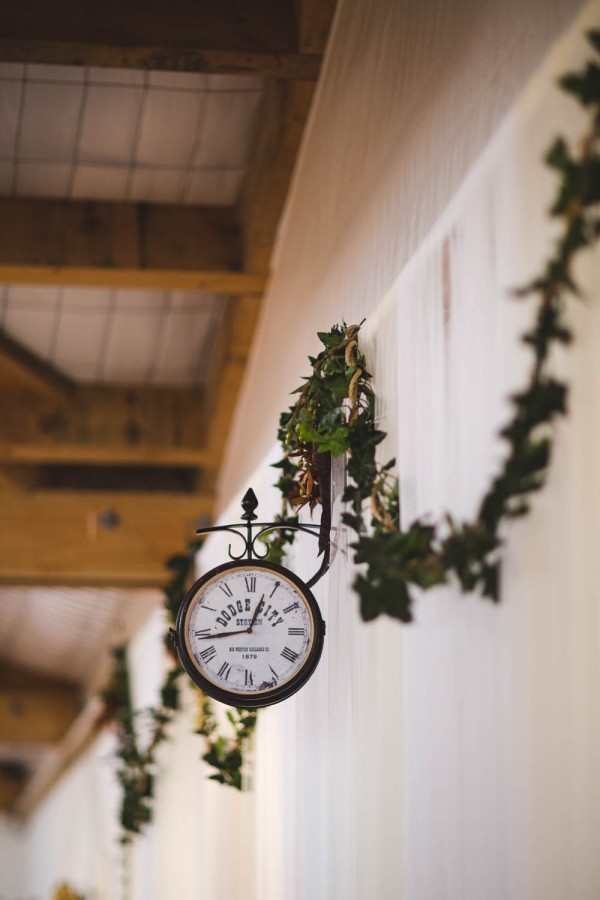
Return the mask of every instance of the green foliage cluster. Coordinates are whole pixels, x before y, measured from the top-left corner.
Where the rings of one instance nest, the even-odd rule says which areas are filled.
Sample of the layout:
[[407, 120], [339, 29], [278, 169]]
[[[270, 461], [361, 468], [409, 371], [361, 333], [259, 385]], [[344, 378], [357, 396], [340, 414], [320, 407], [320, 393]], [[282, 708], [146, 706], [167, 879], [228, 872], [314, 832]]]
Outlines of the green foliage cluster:
[[227, 710], [226, 716], [233, 730], [233, 737], [227, 737], [218, 733], [219, 727], [211, 702], [204, 696], [202, 712], [202, 725], [197, 731], [207, 739], [207, 750], [202, 759], [217, 770], [215, 774], [209, 775], [209, 779], [242, 790], [242, 776], [243, 754], [246, 746], [253, 734], [256, 726], [258, 714], [257, 710], [236, 708]]
[[[111, 680], [102, 695], [108, 710], [114, 715], [117, 724], [119, 767], [116, 774], [122, 790], [120, 814], [120, 823], [123, 829], [121, 842], [127, 844], [151, 821], [157, 748], [167, 737], [166, 729], [174, 714], [177, 707], [176, 693], [172, 694], [178, 673], [169, 672], [163, 688], [162, 705], [147, 710], [142, 713], [134, 711], [131, 700], [126, 647], [120, 646], [113, 649], [114, 664]], [[138, 723], [142, 716], [149, 718], [148, 727], [150, 735], [146, 750], [140, 750], [138, 734]], [[165, 704], [165, 693], [175, 699], [174, 705]]]
[[[180, 707], [180, 679], [185, 674], [174, 649], [169, 628], [164, 639], [165, 645], [174, 663], [167, 671], [161, 687], [159, 705], [142, 711], [134, 711], [131, 701], [126, 647], [120, 646], [113, 649], [114, 664], [110, 681], [102, 695], [109, 715], [116, 720], [118, 740], [117, 754], [120, 761], [117, 777], [122, 789], [120, 820], [123, 831], [121, 841], [127, 844], [151, 822], [157, 750], [160, 745], [168, 739], [168, 727]], [[227, 717], [233, 728], [233, 737], [220, 735], [211, 700], [199, 692], [202, 699], [202, 725], [197, 732], [205, 737], [205, 751], [201, 758], [218, 771], [209, 778], [241, 790], [243, 757], [244, 750], [254, 731], [258, 712], [250, 710], [227, 711]], [[195, 539], [190, 542], [186, 552], [174, 556], [166, 563], [173, 575], [164, 590], [164, 605], [170, 626], [174, 627], [179, 608], [185, 597], [193, 575], [195, 556], [202, 542]], [[138, 735], [141, 726], [145, 726], [148, 736], [147, 747], [142, 752]]]
[[[297, 390], [298, 402], [281, 416], [279, 438], [284, 450], [278, 487], [291, 504], [313, 503], [319, 496], [311, 461], [314, 448], [337, 455], [348, 453], [348, 473], [352, 481], [342, 498], [350, 506], [343, 519], [357, 534], [354, 560], [363, 567], [355, 580], [362, 618], [369, 621], [384, 613], [407, 623], [412, 620], [413, 587], [424, 589], [447, 582], [452, 575], [465, 592], [476, 590], [496, 601], [499, 597], [499, 561], [502, 522], [528, 513], [531, 495], [545, 485], [552, 450], [551, 425], [567, 411], [567, 386], [549, 374], [549, 355], [554, 344], [567, 344], [573, 339], [564, 319], [566, 298], [578, 292], [572, 273], [575, 254], [595, 243], [600, 233], [600, 219], [597, 206], [600, 201], [600, 66], [594, 60], [583, 72], [565, 75], [560, 82], [591, 114], [591, 126], [574, 152], [562, 138], [557, 138], [547, 153], [546, 162], [557, 173], [559, 184], [549, 214], [563, 222], [561, 234], [540, 275], [514, 294], [519, 298], [537, 297], [535, 322], [522, 339], [534, 354], [531, 372], [525, 388], [511, 398], [513, 414], [500, 433], [509, 448], [506, 460], [484, 496], [473, 522], [458, 522], [449, 514], [437, 525], [420, 518], [400, 530], [398, 506], [398, 483], [390, 474], [394, 461], [379, 467], [374, 451], [385, 435], [375, 426], [374, 398], [366, 362], [357, 345], [358, 326], [338, 326], [318, 335], [325, 348], [316, 358], [309, 358], [314, 371]], [[594, 51], [600, 54], [600, 30], [588, 34]], [[370, 500], [370, 520], [365, 522], [366, 498]]]

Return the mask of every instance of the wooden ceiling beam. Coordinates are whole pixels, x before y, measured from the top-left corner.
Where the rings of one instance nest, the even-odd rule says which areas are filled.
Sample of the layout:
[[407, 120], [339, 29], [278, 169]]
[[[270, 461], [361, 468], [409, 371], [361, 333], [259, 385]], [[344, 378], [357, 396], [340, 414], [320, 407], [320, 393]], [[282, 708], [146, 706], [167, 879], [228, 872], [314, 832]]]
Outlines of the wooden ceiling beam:
[[6, 384], [21, 383], [54, 399], [64, 400], [73, 396], [75, 389], [75, 383], [21, 344], [17, 342], [4, 332], [0, 330], [0, 389]]
[[[202, 467], [209, 461], [209, 453], [205, 447], [196, 448], [192, 446], [174, 446], [165, 444], [153, 446], [144, 444], [138, 445], [116, 444], [52, 443], [46, 441], [39, 443], [13, 442], [0, 439], [0, 466], [9, 466], [18, 465], [22, 468], [46, 464], [52, 465], [103, 466], [132, 466], [173, 467], [177, 466]], [[25, 472], [20, 473], [26, 479]]]
[[299, 148], [314, 92], [314, 84], [306, 81], [287, 82], [272, 80], [266, 88], [254, 145], [239, 207], [239, 215], [242, 228], [244, 269], [248, 272], [267, 273], [279, 223], [289, 188]]
[[320, 55], [305, 53], [279, 53], [255, 51], [242, 51], [183, 47], [143, 46], [117, 46], [109, 44], [74, 42], [58, 42], [0, 38], [0, 61], [4, 62], [95, 66], [96, 67], [245, 76], [275, 77], [282, 79], [299, 79], [317, 81], [322, 61]]
[[206, 461], [207, 423], [203, 389], [190, 387], [80, 385], [68, 402], [17, 388], [0, 388], [0, 465], [33, 465], [44, 464], [183, 466], [200, 466]]
[[84, 491], [77, 492], [57, 491], [22, 493], [6, 491], [0, 498], [2, 513], [0, 521], [0, 584], [160, 587], [170, 578], [165, 562], [171, 555], [180, 552], [194, 534], [199, 519], [209, 520], [213, 512], [213, 499], [210, 494], [120, 493]]
[[228, 434], [238, 398], [260, 310], [260, 304], [255, 297], [231, 297], [228, 301], [220, 335], [206, 389], [209, 429], [202, 480], [203, 484], [213, 484], [218, 470], [225, 453]]
[[294, 6], [297, 24], [298, 48], [300, 52], [320, 55], [324, 54], [336, 6], [338, 0], [294, 0]]
[[27, 776], [25, 768], [20, 763], [14, 763], [0, 762], [0, 811], [6, 811], [11, 810], [14, 806], [15, 802], [23, 790], [27, 780]]
[[240, 231], [231, 212], [223, 208], [65, 200], [0, 198], [0, 219], [5, 223], [0, 233], [0, 281], [11, 283], [37, 283], [156, 289], [173, 289], [231, 294], [240, 293], [260, 293], [264, 286], [264, 277], [243, 272]]
[[36, 687], [9, 686], [0, 685], [0, 740], [4, 743], [26, 744], [55, 743], [61, 739], [75, 720], [79, 709], [79, 693], [73, 686], [67, 685], [62, 686], [44, 684], [42, 680]]
[[319, 53], [299, 52], [294, 7], [291, 0], [195, 0], [172, 0], [166, 13], [164, 4], [158, 0], [149, 0], [142, 6], [107, 0], [100, 4], [75, 0], [27, 0], [0, 6], [0, 60], [19, 62], [98, 66], [175, 71], [243, 74], [316, 80], [321, 60]]

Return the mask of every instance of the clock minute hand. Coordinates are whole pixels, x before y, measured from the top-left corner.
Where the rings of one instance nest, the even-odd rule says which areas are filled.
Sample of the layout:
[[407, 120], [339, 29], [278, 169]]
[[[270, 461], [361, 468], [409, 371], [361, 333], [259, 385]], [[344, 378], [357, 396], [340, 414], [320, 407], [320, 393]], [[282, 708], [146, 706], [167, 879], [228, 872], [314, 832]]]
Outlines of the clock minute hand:
[[199, 640], [211, 640], [214, 638], [219, 638], [247, 633], [249, 629], [244, 629], [228, 632], [222, 632], [200, 637]]

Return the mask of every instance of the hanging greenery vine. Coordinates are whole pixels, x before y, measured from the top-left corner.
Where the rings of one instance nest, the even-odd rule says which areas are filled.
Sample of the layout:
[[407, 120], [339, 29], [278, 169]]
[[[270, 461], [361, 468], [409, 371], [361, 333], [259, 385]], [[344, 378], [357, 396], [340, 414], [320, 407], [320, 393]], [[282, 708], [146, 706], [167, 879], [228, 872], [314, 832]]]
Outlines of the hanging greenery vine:
[[[398, 481], [390, 475], [396, 461], [378, 464], [375, 450], [386, 434], [376, 428], [373, 390], [365, 359], [358, 346], [359, 325], [338, 326], [318, 335], [324, 348], [316, 358], [309, 357], [313, 372], [295, 392], [299, 394], [296, 404], [281, 415], [278, 436], [284, 450], [278, 486], [286, 504], [295, 509], [320, 503], [320, 486], [315, 454], [328, 451], [334, 456], [348, 454], [347, 472], [351, 480], [341, 499], [350, 506], [342, 519], [356, 534], [354, 561], [364, 567], [355, 580], [363, 620], [371, 620], [384, 613], [405, 622], [412, 621], [412, 586], [424, 589], [447, 582], [452, 574], [465, 592], [476, 590], [496, 601], [499, 596], [499, 558], [502, 522], [528, 513], [530, 496], [545, 485], [553, 441], [549, 427], [558, 417], [566, 415], [567, 387], [549, 372], [549, 355], [554, 344], [568, 344], [573, 339], [564, 317], [567, 296], [579, 294], [572, 275], [575, 254], [596, 242], [600, 229], [597, 205], [600, 201], [600, 66], [592, 61], [583, 72], [564, 76], [559, 84], [591, 112], [591, 122], [575, 153], [561, 137], [549, 149], [545, 161], [559, 176], [557, 193], [549, 214], [563, 221], [561, 236], [538, 277], [515, 293], [518, 298], [537, 297], [537, 307], [533, 325], [522, 338], [533, 354], [531, 373], [525, 388], [510, 398], [514, 412], [500, 434], [509, 447], [505, 462], [483, 497], [473, 522], [459, 522], [450, 513], [437, 525], [418, 518], [404, 529], [399, 526]], [[588, 34], [593, 49], [600, 54], [600, 30]], [[365, 505], [369, 500], [370, 522], [365, 523]]]
[[[123, 843], [128, 843], [151, 822], [158, 747], [168, 739], [168, 727], [180, 707], [180, 679], [184, 672], [180, 665], [168, 629], [163, 642], [174, 663], [166, 672], [160, 692], [160, 704], [144, 710], [134, 710], [131, 700], [126, 646], [113, 648], [114, 664], [110, 682], [102, 694], [107, 710], [114, 718], [117, 728], [119, 766], [117, 776], [122, 792], [120, 819]], [[241, 790], [244, 752], [254, 732], [257, 719], [257, 711], [242, 709], [228, 710], [226, 714], [233, 734], [221, 734], [212, 701], [198, 690], [202, 719], [196, 732], [205, 738], [205, 751], [201, 758], [216, 771], [208, 778]], [[164, 590], [164, 605], [170, 626], [174, 626], [178, 611], [193, 577], [195, 557], [202, 542], [193, 539], [185, 552], [172, 557], [167, 564], [173, 575]], [[145, 732], [145, 749], [141, 749], [141, 732]]]
[[[455, 577], [464, 591], [479, 590], [494, 601], [499, 599], [499, 555], [502, 544], [500, 530], [504, 521], [528, 513], [530, 496], [544, 486], [552, 451], [551, 424], [567, 412], [567, 386], [549, 373], [549, 358], [552, 347], [573, 340], [564, 318], [567, 297], [579, 294], [572, 274], [576, 254], [595, 243], [600, 235], [600, 65], [592, 61], [582, 72], [566, 75], [559, 84], [590, 112], [592, 123], [575, 150], [559, 137], [547, 152], [546, 162], [558, 175], [559, 185], [549, 214], [562, 221], [563, 227], [552, 254], [537, 277], [514, 294], [519, 298], [538, 298], [534, 322], [522, 339], [534, 355], [529, 379], [523, 390], [511, 397], [513, 414], [500, 433], [508, 448], [507, 459], [485, 493], [473, 522], [459, 522], [449, 514], [437, 525], [418, 518], [404, 529], [400, 527], [398, 480], [392, 475], [395, 459], [380, 465], [375, 452], [385, 435], [375, 424], [375, 399], [366, 360], [357, 343], [361, 325], [337, 326], [318, 335], [324, 349], [310, 361], [312, 372], [297, 390], [297, 402], [281, 415], [278, 436], [284, 450], [277, 485], [282, 495], [282, 519], [289, 519], [304, 506], [314, 509], [321, 502], [322, 454], [347, 455], [349, 483], [341, 499], [348, 505], [342, 519], [356, 534], [354, 561], [363, 567], [355, 582], [362, 618], [369, 621], [384, 613], [405, 622], [412, 621], [412, 587], [427, 589]], [[128, 842], [151, 821], [157, 746], [167, 739], [168, 726], [179, 708], [179, 680], [183, 673], [167, 633], [165, 643], [174, 660], [162, 684], [160, 704], [142, 712], [133, 711], [125, 647], [115, 648], [113, 674], [103, 698], [117, 721], [120, 767], [117, 774], [123, 791], [121, 821], [124, 842]], [[202, 695], [202, 720], [198, 731], [207, 743], [202, 758], [217, 771], [209, 778], [240, 790], [244, 751], [256, 727], [257, 711], [239, 709], [226, 712], [233, 734], [227, 737], [220, 734], [212, 702]], [[173, 576], [165, 590], [165, 607], [172, 626], [191, 578], [198, 542], [193, 541], [185, 552], [168, 561]], [[283, 530], [266, 538], [272, 562], [281, 562], [295, 533]], [[143, 719], [148, 730], [145, 749], [141, 750], [137, 731]], [[600, 55], [600, 30], [587, 35], [595, 52]]]

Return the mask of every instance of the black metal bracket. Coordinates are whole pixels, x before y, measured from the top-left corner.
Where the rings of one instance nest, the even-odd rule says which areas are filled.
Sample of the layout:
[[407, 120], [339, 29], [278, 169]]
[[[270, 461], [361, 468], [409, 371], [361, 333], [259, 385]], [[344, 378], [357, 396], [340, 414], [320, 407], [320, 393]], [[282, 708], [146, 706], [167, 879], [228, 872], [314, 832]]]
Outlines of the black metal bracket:
[[[258, 552], [256, 541], [260, 541], [261, 537], [273, 531], [290, 530], [299, 531], [320, 538], [321, 525], [302, 524], [290, 521], [268, 522], [256, 522], [257, 516], [255, 511], [258, 506], [258, 500], [251, 487], [244, 496], [241, 502], [243, 513], [240, 518], [244, 521], [238, 525], [234, 524], [210, 527], [196, 530], [196, 535], [203, 535], [219, 532], [229, 532], [233, 534], [244, 542], [244, 549], [238, 556], [232, 552], [231, 544], [229, 544], [228, 551], [230, 558], [235, 561], [240, 560], [244, 558], [262, 560], [268, 556], [268, 547], [265, 547], [265, 552]], [[306, 584], [310, 588], [325, 574], [329, 567], [329, 546], [323, 551], [323, 560], [319, 569]], [[259, 530], [254, 533], [255, 528]]]

